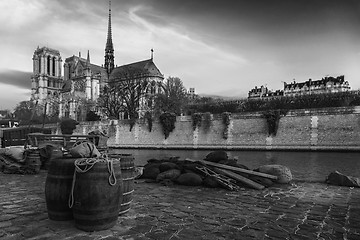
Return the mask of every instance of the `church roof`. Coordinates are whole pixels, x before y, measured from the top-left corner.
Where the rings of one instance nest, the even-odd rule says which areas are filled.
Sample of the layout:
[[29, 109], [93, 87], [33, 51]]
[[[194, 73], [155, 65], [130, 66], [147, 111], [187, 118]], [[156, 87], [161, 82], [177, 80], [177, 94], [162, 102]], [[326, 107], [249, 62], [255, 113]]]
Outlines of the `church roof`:
[[145, 60], [125, 65], [124, 65], [114, 68], [110, 75], [109, 80], [112, 81], [126, 80], [127, 79], [135, 77], [133, 76], [140, 77], [156, 77], [163, 78], [163, 74], [160, 71], [156, 66], [152, 59], [147, 59], [149, 60]]
[[[81, 64], [82, 67], [85, 68], [87, 67], [87, 59], [73, 55], [73, 56], [66, 58], [65, 62], [69, 63], [74, 64], [74, 68], [76, 66], [75, 62], [77, 62], [77, 64]], [[103, 76], [107, 75], [106, 74], [106, 70], [101, 66], [94, 64], [90, 63], [89, 66], [92, 73], [93, 74], [100, 74]]]

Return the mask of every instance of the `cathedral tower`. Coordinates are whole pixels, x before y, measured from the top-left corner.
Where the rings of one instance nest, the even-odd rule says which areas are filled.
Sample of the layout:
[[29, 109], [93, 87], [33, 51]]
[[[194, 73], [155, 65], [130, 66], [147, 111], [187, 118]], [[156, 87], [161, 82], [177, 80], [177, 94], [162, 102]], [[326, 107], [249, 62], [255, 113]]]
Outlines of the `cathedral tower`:
[[31, 100], [39, 100], [37, 101], [42, 102], [46, 99], [53, 97], [57, 97], [60, 89], [61, 89], [63, 80], [62, 81], [61, 72], [62, 60], [59, 51], [46, 47], [39, 48], [39, 46], [35, 51], [33, 57], [33, 74], [31, 78]]
[[105, 64], [104, 66], [108, 75], [108, 77], [114, 68], [114, 52], [112, 40], [111, 21], [111, 1], [109, 1], [109, 10], [108, 27], [107, 40], [105, 50]]

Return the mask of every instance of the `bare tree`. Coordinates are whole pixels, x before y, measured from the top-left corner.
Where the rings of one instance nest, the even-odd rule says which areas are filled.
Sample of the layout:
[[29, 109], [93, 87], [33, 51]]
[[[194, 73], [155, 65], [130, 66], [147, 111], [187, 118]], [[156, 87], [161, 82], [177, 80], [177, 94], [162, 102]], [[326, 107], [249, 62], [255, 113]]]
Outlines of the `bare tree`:
[[101, 96], [98, 100], [98, 107], [100, 107], [102, 112], [108, 117], [118, 119], [120, 114], [123, 110], [124, 109], [124, 105], [123, 100], [120, 95], [122, 94], [115, 90], [115, 88], [110, 88], [112, 87], [105, 86], [102, 92]]
[[145, 107], [147, 103], [147, 98], [148, 88], [151, 82], [151, 77], [145, 70], [141, 70], [137, 69], [127, 68], [122, 71], [117, 73], [115, 77], [110, 81], [109, 85], [111, 89], [117, 93], [123, 104], [124, 110], [127, 113], [130, 120], [134, 120], [138, 118], [139, 110]]
[[163, 112], [171, 112], [177, 114], [175, 115], [180, 115], [183, 110], [183, 109], [187, 104], [188, 100], [188, 96], [186, 88], [184, 87], [182, 82], [180, 78], [176, 77], [168, 77], [165, 82], [163, 88], [163, 92], [157, 95], [155, 101], [155, 110], [158, 115], [162, 113]]

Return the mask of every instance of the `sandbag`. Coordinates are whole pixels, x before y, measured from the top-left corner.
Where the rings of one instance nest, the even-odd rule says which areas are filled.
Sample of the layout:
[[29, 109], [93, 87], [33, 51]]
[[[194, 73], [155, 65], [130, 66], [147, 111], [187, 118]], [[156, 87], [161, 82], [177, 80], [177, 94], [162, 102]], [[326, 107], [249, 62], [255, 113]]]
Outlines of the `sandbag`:
[[180, 168], [176, 163], [168, 162], [164, 162], [160, 164], [159, 168], [160, 172], [164, 172], [169, 170], [172, 169], [180, 169]]
[[326, 179], [325, 182], [328, 184], [340, 186], [355, 187], [360, 187], [360, 179], [355, 177], [349, 176], [347, 176], [337, 171], [334, 171], [333, 173], [332, 171]]
[[218, 181], [214, 176], [208, 176], [206, 177], [205, 177], [203, 181], [203, 185], [210, 188], [216, 188], [221, 186]]
[[185, 173], [190, 172], [197, 173], [195, 174], [203, 175], [204, 173], [197, 168], [199, 168], [203, 167], [203, 165], [196, 163], [187, 163], [182, 165], [182, 169]]
[[215, 152], [210, 152], [205, 158], [206, 161], [214, 162], [217, 163], [223, 160], [227, 160], [228, 158], [228, 156], [226, 152], [224, 151], [213, 151]]
[[94, 144], [90, 142], [83, 142], [70, 149], [70, 154], [74, 157], [79, 158], [96, 157], [100, 157], [101, 155]]
[[159, 168], [159, 164], [152, 164], [154, 165], [149, 165], [144, 167], [143, 172], [143, 173], [140, 177], [140, 178], [145, 179], [156, 179], [157, 176], [160, 172]]
[[288, 183], [292, 180], [292, 175], [290, 170], [288, 167], [281, 165], [262, 165], [264, 166], [260, 166], [257, 170], [260, 172], [272, 175], [279, 177], [278, 178], [278, 179], [274, 182], [283, 184]]
[[185, 174], [181, 174], [176, 180], [177, 183], [182, 185], [191, 186], [198, 186], [202, 184], [202, 178], [198, 174], [192, 173], [183, 173]]
[[174, 180], [180, 176], [181, 175], [181, 171], [177, 169], [170, 169], [170, 170], [163, 172], [161, 172], [161, 173], [157, 175], [156, 180], [158, 182], [159, 182], [166, 179], [173, 180]]
[[11, 147], [5, 148], [4, 155], [5, 155], [20, 163], [25, 162], [25, 158], [24, 154], [25, 150], [23, 146], [15, 146]]

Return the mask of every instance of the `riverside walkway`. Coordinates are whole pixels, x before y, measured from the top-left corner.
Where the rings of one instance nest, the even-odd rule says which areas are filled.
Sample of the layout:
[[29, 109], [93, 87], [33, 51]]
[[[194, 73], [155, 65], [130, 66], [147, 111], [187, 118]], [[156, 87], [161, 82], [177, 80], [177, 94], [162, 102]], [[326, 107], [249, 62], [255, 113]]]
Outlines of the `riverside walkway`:
[[219, 189], [212, 189], [201, 187], [189, 187], [174, 185], [169, 187], [154, 183], [147, 183], [143, 180], [137, 180], [135, 184], [135, 191], [131, 210], [126, 214], [119, 217], [116, 225], [111, 229], [95, 232], [84, 232], [75, 228], [73, 221], [60, 222], [48, 220], [44, 192], [46, 171], [42, 171], [37, 175], [13, 175], [0, 173], [0, 239], [10, 240], [19, 239], [103, 239], [111, 240], [116, 239], [204, 239], [208, 240], [217, 239], [360, 239], [360, 188], [337, 187], [319, 183], [296, 182], [291, 185], [281, 185], [269, 188], [262, 191], [246, 189], [236, 192]]

